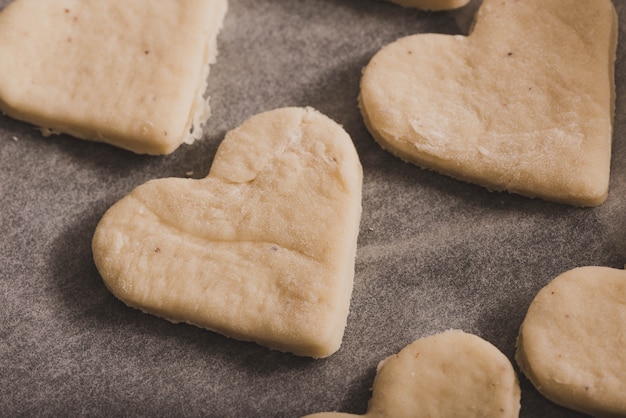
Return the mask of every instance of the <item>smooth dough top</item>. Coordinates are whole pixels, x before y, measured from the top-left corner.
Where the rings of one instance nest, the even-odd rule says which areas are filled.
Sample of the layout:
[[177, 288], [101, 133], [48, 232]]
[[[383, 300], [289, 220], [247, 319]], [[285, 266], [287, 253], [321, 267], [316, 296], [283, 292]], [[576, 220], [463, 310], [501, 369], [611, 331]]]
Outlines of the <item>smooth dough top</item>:
[[340, 347], [349, 309], [361, 210], [362, 170], [356, 150], [348, 134], [336, 123], [313, 109], [285, 108], [256, 115], [228, 133], [217, 152], [209, 175], [202, 180], [173, 178], [154, 180], [138, 187], [110, 208], [97, 226], [92, 244], [95, 263], [107, 287], [119, 298], [129, 305], [176, 322], [183, 321], [239, 339], [255, 342], [276, 349], [310, 357], [327, 357]]
[[405, 160], [495, 190], [503, 190], [575, 205], [592, 206], [601, 204], [607, 198], [610, 167], [614, 97], [614, 65], [617, 37], [617, 15], [610, 0], [483, 0], [470, 35], [419, 34], [402, 38], [379, 51], [365, 68], [361, 83], [360, 106], [367, 127], [381, 146]]
[[524, 373], [544, 396], [561, 405], [596, 416], [626, 416], [626, 271], [604, 267], [582, 267], [564, 273], [556, 278], [539, 292], [529, 307], [527, 315], [521, 326], [517, 346], [516, 360]]
[[202, 124], [208, 116], [208, 105], [202, 97], [206, 90], [209, 65], [216, 57], [216, 38], [227, 8], [227, 0], [106, 0], [16, 0], [0, 13], [0, 111], [43, 128], [44, 132], [67, 133], [79, 138], [109, 143], [138, 153], [169, 154], [184, 141], [189, 142], [202, 134]]
[[413, 7], [428, 10], [433, 10], [433, 11], [454, 9], [462, 7], [468, 4], [471, 0], [387, 0], [405, 7]]
[[[462, 417], [467, 418], [518, 417], [520, 408], [520, 390], [516, 374], [508, 358], [490, 343], [475, 335], [456, 330], [452, 330], [417, 340], [403, 349], [398, 354], [390, 356], [379, 364], [373, 387], [373, 393], [365, 417], [369, 418]], [[351, 414], [329, 412], [310, 415], [306, 418], [356, 418]]]

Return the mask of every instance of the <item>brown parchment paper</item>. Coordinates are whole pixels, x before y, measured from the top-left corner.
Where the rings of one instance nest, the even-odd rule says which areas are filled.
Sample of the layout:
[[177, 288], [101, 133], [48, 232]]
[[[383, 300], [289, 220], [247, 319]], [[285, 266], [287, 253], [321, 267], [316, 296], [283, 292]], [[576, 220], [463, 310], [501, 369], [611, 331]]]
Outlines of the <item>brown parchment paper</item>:
[[[290, 417], [330, 410], [364, 414], [378, 362], [420, 337], [454, 328], [477, 334], [501, 349], [512, 361], [517, 330], [535, 293], [555, 276], [577, 266], [598, 265], [622, 268], [626, 262], [626, 90], [625, 44], [626, 3], [614, 0], [620, 19], [620, 43], [616, 63], [617, 97], [610, 194], [606, 203], [597, 208], [583, 209], [502, 193], [495, 193], [404, 163], [381, 149], [366, 131], [356, 104], [361, 71], [376, 50], [402, 36], [420, 32], [466, 33], [479, 0], [458, 11], [431, 13], [407, 9], [378, 0], [232, 0], [219, 41], [219, 56], [208, 81], [213, 115], [205, 127], [204, 139], [164, 157], [141, 156], [103, 144], [81, 141], [65, 135], [44, 138], [33, 126], [0, 115], [0, 416], [139, 416]], [[284, 106], [313, 106], [343, 125], [354, 141], [364, 168], [363, 208], [351, 310], [341, 350], [325, 360], [313, 360], [272, 351], [252, 343], [243, 343], [188, 325], [177, 325], [126, 307], [106, 290], [92, 261], [90, 242], [95, 226], [106, 210], [133, 188], [152, 178], [206, 176], [216, 149], [225, 134], [253, 114]], [[579, 415], [546, 401], [520, 373], [523, 417], [573, 417]], [[0, 0], [1, 8], [11, 0]]]

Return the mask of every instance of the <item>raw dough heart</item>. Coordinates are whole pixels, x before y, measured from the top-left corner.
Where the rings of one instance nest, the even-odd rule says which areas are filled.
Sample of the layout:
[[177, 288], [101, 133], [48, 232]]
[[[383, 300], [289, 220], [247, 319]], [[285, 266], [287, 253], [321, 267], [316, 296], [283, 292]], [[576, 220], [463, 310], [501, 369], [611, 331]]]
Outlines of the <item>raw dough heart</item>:
[[475, 27], [469, 36], [432, 34], [419, 34], [400, 39], [375, 55], [364, 71], [361, 84], [360, 105], [366, 125], [379, 144], [406, 161], [496, 190], [506, 190], [529, 196], [584, 206], [600, 205], [607, 198], [610, 166], [614, 94], [613, 72], [617, 38], [617, 15], [610, 0], [484, 0], [477, 15]]
[[94, 259], [107, 287], [126, 304], [175, 322], [183, 321], [239, 339], [253, 341], [272, 348], [304, 356], [325, 357], [339, 349], [346, 323], [353, 283], [355, 257], [361, 210], [362, 169], [355, 148], [348, 134], [336, 123], [312, 109], [286, 108], [257, 115], [227, 134], [216, 155], [209, 175], [203, 180], [171, 178], [151, 181], [137, 188], [109, 209], [97, 227], [93, 240]]
[[227, 0], [16, 0], [0, 13], [0, 110], [13, 117], [42, 127], [45, 134], [62, 132], [81, 138], [109, 143], [138, 153], [161, 154], [172, 153], [183, 141], [190, 142], [201, 137], [203, 124], [209, 113], [208, 105], [203, 98], [206, 89], [209, 66], [217, 55], [216, 38], [227, 8]]
[[571, 270], [559, 276], [541, 290], [530, 305], [527, 315], [521, 326], [517, 346], [516, 360], [521, 369], [543, 395], [558, 404], [595, 416], [626, 416], [626, 271], [604, 267], [584, 267]]
[[[516, 375], [510, 362], [495, 346], [477, 336], [459, 331], [449, 331], [418, 340], [379, 364], [366, 417], [371, 418], [394, 417], [394, 418], [441, 417], [485, 418], [492, 417], [517, 417], [520, 409], [520, 389]], [[357, 415], [338, 413], [320, 413], [307, 416], [307, 418], [322, 418], [357, 417]]]
[[440, 10], [445, 10], [459, 8], [464, 6], [470, 2], [470, 0], [387, 0], [405, 7], [413, 7], [427, 10], [431, 10], [435, 11]]

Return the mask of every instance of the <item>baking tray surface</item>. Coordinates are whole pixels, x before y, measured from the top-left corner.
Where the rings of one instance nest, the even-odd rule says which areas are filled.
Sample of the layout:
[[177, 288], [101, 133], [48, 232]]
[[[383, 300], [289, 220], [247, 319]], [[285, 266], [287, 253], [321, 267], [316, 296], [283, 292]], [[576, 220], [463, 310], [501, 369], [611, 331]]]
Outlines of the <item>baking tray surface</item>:
[[[474, 333], [495, 345], [513, 362], [516, 336], [531, 300], [540, 289], [560, 273], [578, 266], [597, 265], [622, 268], [626, 262], [626, 91], [625, 51], [626, 3], [614, 0], [621, 26], [616, 66], [617, 98], [609, 200], [597, 208], [578, 208], [505, 193], [496, 193], [405, 163], [380, 148], [365, 128], [357, 104], [361, 70], [381, 47], [405, 35], [428, 32], [466, 34], [479, 0], [460, 10], [434, 13], [405, 9], [388, 2], [372, 0], [230, 0], [224, 27], [218, 38], [219, 54], [209, 78], [212, 113], [201, 140], [162, 157], [141, 156], [103, 144], [79, 140], [63, 135], [44, 138], [34, 126], [0, 115], [0, 360], [0, 416], [127, 416], [296, 417], [314, 412], [335, 411], [364, 414], [378, 363], [418, 338], [454, 328]], [[254, 114], [285, 106], [312, 106], [341, 124], [353, 139], [364, 169], [363, 207], [355, 269], [355, 280], [350, 313], [341, 350], [327, 359], [315, 360], [278, 352], [183, 324], [174, 324], [125, 306], [106, 289], [93, 263], [90, 244], [94, 229], [105, 211], [133, 188], [151, 179], [169, 177], [205, 177], [224, 134]], [[516, 367], [522, 390], [522, 417], [576, 417], [575, 413], [543, 399]], [[0, 8], [11, 2], [0, 0]]]

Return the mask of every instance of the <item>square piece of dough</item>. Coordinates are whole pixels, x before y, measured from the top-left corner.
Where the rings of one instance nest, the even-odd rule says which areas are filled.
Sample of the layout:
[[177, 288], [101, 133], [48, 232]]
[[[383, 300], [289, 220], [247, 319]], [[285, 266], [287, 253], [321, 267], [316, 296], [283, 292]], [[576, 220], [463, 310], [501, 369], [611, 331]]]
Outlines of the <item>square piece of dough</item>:
[[209, 68], [216, 55], [216, 39], [227, 9], [227, 0], [17, 0], [0, 12], [0, 110], [14, 118], [29, 122], [43, 128], [44, 133], [66, 133], [79, 138], [104, 142], [139, 153], [166, 154], [173, 152], [181, 143], [202, 137], [202, 125], [209, 115], [208, 105], [204, 99]]

